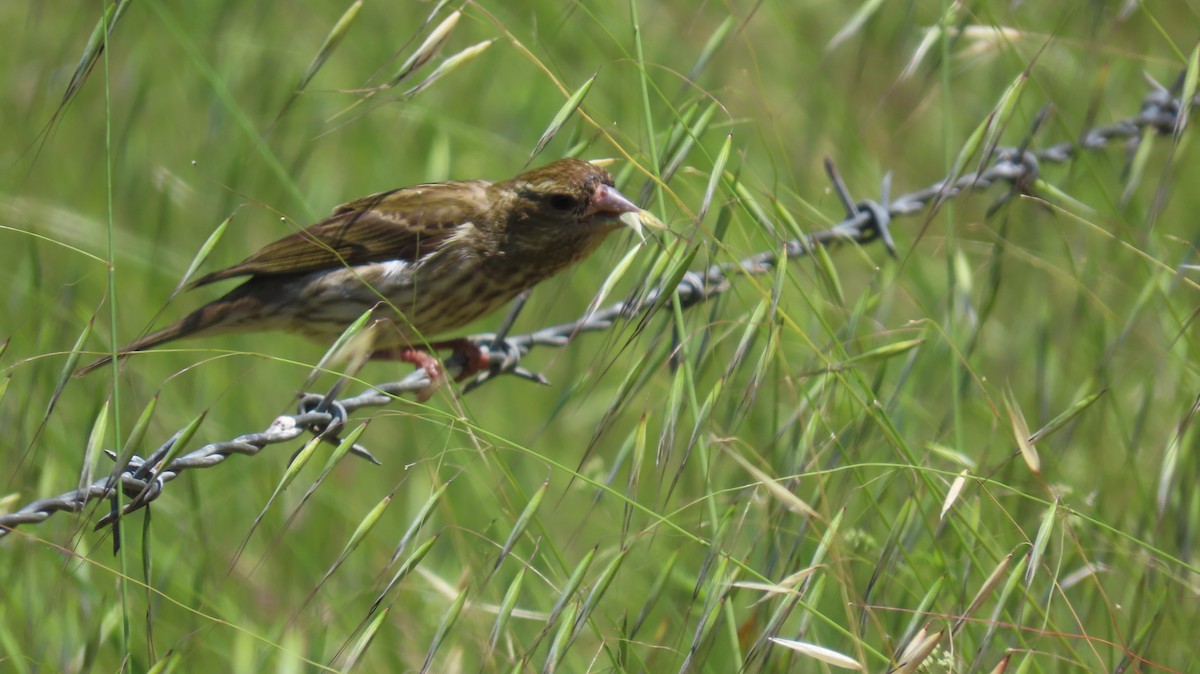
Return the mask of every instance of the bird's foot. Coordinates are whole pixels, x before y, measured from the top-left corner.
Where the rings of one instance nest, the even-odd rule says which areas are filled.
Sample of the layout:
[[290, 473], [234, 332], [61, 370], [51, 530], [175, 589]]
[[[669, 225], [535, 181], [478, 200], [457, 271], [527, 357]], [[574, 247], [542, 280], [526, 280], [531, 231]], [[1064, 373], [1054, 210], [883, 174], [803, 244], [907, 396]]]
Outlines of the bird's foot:
[[452, 350], [452, 356], [461, 354], [465, 362], [460, 372], [456, 377], [456, 381], [461, 382], [490, 367], [490, 358], [488, 352], [472, 341], [463, 337], [431, 344], [432, 348], [436, 350]]

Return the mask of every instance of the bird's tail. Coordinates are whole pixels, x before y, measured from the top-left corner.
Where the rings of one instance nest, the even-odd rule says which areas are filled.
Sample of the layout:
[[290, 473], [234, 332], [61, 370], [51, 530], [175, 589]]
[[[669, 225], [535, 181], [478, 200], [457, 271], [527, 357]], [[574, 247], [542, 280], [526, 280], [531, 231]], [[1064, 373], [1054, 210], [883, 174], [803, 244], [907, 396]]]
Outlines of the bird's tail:
[[[204, 334], [215, 334], [236, 328], [239, 304], [243, 304], [245, 298], [240, 302], [232, 297], [228, 296], [204, 306], [176, 322], [142, 337], [120, 348], [115, 356], [119, 359], [132, 353], [146, 350], [176, 339]], [[74, 376], [83, 376], [112, 362], [113, 356], [109, 355], [98, 359], [75, 371]]]

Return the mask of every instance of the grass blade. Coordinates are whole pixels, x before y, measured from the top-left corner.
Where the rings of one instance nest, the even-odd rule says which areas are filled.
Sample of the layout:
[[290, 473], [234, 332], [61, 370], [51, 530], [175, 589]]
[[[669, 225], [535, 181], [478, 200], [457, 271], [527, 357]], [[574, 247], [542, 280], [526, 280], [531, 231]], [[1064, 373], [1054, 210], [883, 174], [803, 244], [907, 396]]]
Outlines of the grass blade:
[[597, 75], [593, 75], [580, 87], [572, 94], [552, 119], [550, 124], [540, 137], [526, 162], [526, 166], [536, 158], [550, 141], [558, 134], [562, 127], [581, 105], [596, 79]]

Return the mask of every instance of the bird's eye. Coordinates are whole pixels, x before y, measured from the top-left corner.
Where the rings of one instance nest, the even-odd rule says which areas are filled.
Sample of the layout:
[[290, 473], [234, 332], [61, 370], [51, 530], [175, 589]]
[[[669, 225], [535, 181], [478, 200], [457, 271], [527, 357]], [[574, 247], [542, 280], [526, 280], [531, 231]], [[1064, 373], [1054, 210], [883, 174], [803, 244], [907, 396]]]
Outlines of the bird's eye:
[[560, 211], [570, 211], [575, 209], [577, 205], [576, 199], [569, 194], [557, 193], [549, 195], [548, 200], [551, 207]]

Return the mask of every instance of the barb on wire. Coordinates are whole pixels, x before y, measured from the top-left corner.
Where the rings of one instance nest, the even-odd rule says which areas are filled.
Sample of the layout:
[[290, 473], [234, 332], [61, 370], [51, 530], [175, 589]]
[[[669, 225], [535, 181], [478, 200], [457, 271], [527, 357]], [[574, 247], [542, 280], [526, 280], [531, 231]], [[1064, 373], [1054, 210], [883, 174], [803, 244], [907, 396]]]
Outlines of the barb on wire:
[[[735, 276], [768, 274], [782, 262], [809, 254], [816, 247], [852, 243], [860, 245], [880, 241], [891, 256], [897, 253], [889, 228], [896, 217], [916, 215], [937, 202], [972, 191], [982, 191], [1001, 183], [1010, 187], [989, 209], [989, 215], [1019, 194], [1029, 194], [1038, 180], [1041, 165], [1066, 163], [1083, 150], [1102, 149], [1117, 141], [1140, 142], [1145, 131], [1167, 136], [1177, 136], [1184, 106], [1178, 98], [1182, 77], [1169, 89], [1153, 81], [1138, 114], [1109, 125], [1087, 130], [1077, 142], [1065, 142], [1035, 151], [1029, 149], [1033, 135], [1048, 112], [1039, 113], [1028, 136], [1019, 146], [995, 148], [988, 167], [891, 199], [891, 174], [884, 176], [879, 200], [855, 200], [831, 160], [825, 162], [826, 171], [847, 216], [828, 229], [785, 243], [779, 251], [767, 251], [733, 262], [687, 272], [675, 287], [654, 287], [635, 301], [618, 301], [576, 320], [515, 337], [507, 334], [524, 302], [518, 299], [499, 331], [465, 338], [489, 356], [490, 367], [464, 384], [464, 394], [501, 375], [512, 375], [541, 384], [549, 383], [544, 377], [521, 366], [521, 359], [536, 347], [565, 347], [577, 334], [609, 330], [616, 321], [633, 319], [655, 307], [665, 294], [674, 293], [685, 310], [726, 292]], [[386, 406], [402, 394], [426, 391], [435, 384], [421, 368], [399, 381], [379, 385], [351, 398], [333, 399], [341, 389], [340, 381], [328, 395], [302, 394], [297, 414], [280, 416], [264, 431], [205, 446], [161, 465], [179, 437], [178, 433], [146, 458], [134, 457], [119, 472], [119, 478], [108, 477], [55, 497], [37, 500], [12, 513], [0, 515], [0, 539], [19, 525], [40, 523], [56, 512], [81, 512], [89, 502], [115, 497], [117, 486], [131, 499], [117, 512], [111, 511], [99, 520], [96, 529], [110, 525], [125, 515], [149, 505], [161, 495], [165, 486], [186, 469], [216, 466], [235, 454], [255, 455], [269, 445], [290, 441], [308, 432], [336, 445], [348, 417], [360, 408]], [[467, 364], [465, 354], [454, 353], [443, 366], [448, 375], [460, 373]], [[365, 448], [355, 445], [351, 452], [372, 462], [379, 463]], [[1200, 106], [1199, 94], [1187, 102], [1192, 107]]]

